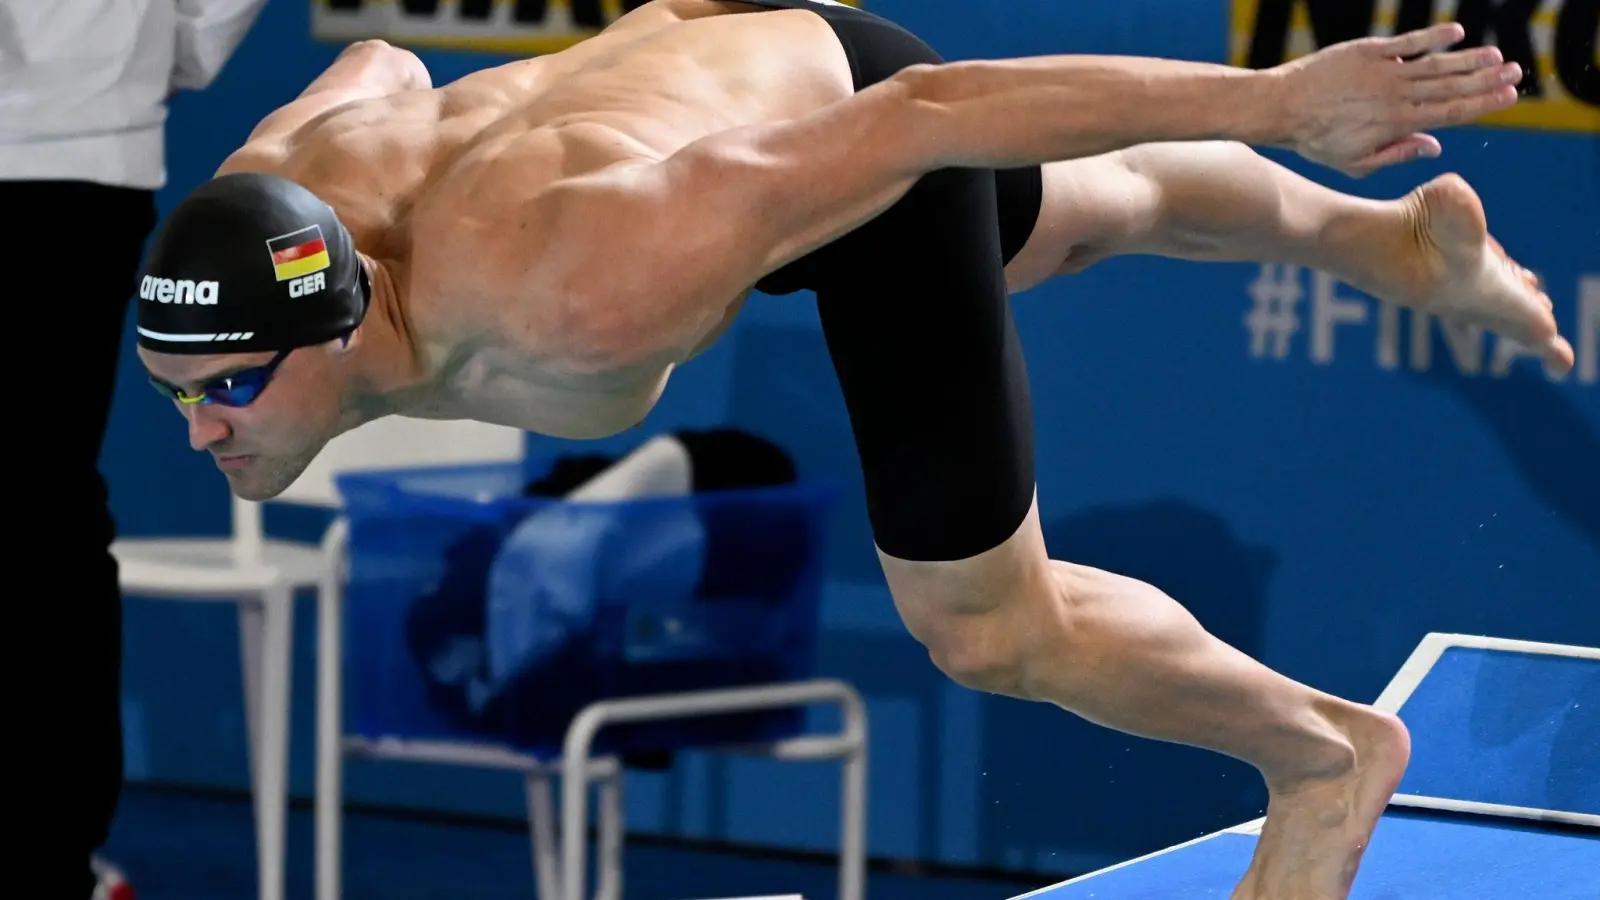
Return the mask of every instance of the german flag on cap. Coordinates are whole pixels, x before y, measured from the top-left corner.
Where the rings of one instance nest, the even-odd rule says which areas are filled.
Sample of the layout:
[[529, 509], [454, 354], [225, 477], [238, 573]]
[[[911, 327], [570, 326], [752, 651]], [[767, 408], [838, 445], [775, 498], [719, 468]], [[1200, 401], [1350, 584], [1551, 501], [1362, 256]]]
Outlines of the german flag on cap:
[[330, 259], [320, 227], [314, 224], [294, 232], [269, 239], [267, 244], [272, 260], [277, 282], [301, 277], [330, 267]]

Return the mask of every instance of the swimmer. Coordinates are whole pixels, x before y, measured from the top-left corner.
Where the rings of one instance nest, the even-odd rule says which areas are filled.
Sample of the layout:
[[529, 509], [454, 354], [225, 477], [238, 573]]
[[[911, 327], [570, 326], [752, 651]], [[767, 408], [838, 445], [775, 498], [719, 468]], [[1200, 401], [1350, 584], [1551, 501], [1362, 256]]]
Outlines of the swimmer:
[[1275, 146], [1354, 177], [1441, 152], [1431, 132], [1513, 106], [1521, 73], [1491, 48], [1450, 50], [1465, 34], [1455, 23], [1335, 45], [1268, 71], [1124, 56], [1073, 56], [946, 62], [912, 34], [876, 16], [821, 0], [657, 0], [567, 51], [474, 73], [437, 90], [415, 55], [374, 40], [351, 45], [297, 99], [266, 117], [216, 174], [172, 211], [152, 246], [138, 304], [140, 359], [187, 419], [192, 446], [212, 453], [237, 496], [262, 501], [286, 489], [332, 436], [381, 416], [480, 420], [570, 439], [611, 436], [643, 421], [673, 371], [722, 335], [752, 288], [777, 295], [813, 290], [857, 445], [875, 542], [897, 610], [941, 670], [968, 688], [1049, 703], [1120, 732], [1211, 749], [1254, 764], [1271, 792], [1264, 832], [1236, 897], [1290, 900], [1345, 898], [1375, 824], [1408, 762], [1408, 735], [1398, 719], [1290, 681], [1210, 636], [1177, 602], [1149, 584], [1047, 557], [1035, 502], [1031, 398], [1007, 296], [1114, 255], [1151, 254], [1195, 260], [1279, 262], [1319, 268], [1383, 300], [1489, 328], [1528, 347], [1558, 374], [1574, 362], [1537, 282], [1490, 238], [1479, 198], [1461, 178], [1443, 175], [1394, 200], [1357, 199], [1306, 180], [1249, 149]]

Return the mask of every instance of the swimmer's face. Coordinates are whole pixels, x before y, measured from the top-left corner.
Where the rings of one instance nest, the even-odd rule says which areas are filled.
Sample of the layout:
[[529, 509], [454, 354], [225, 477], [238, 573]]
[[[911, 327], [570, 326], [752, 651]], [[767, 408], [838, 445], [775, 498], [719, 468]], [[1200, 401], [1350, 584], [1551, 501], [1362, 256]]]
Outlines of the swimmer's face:
[[[230, 484], [233, 494], [255, 502], [275, 497], [292, 484], [339, 429], [340, 405], [332, 359], [337, 343], [301, 348], [286, 354], [265, 353], [206, 356], [170, 355], [139, 348], [139, 355], [156, 387], [167, 395], [178, 392], [171, 402], [187, 420], [191, 448], [210, 453]], [[228, 405], [246, 399], [244, 405]]]

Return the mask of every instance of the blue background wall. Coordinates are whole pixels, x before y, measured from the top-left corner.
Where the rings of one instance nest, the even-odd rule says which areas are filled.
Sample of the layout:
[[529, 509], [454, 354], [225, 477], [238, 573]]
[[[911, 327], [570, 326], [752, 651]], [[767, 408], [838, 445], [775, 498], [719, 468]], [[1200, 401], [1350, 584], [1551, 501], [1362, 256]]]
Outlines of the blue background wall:
[[[1185, 602], [1211, 630], [1288, 675], [1343, 696], [1371, 701], [1425, 631], [1455, 631], [1574, 643], [1600, 644], [1600, 390], [1592, 377], [1554, 382], [1526, 358], [1499, 368], [1493, 339], [1450, 344], [1436, 324], [1417, 356], [1409, 313], [1390, 321], [1370, 299], [1306, 272], [1125, 258], [1037, 289], [1014, 302], [1034, 378], [1042, 510], [1053, 555], [1147, 579]], [[1124, 738], [1050, 708], [970, 693], [945, 682], [897, 622], [872, 554], [845, 417], [811, 306], [803, 296], [756, 299], [725, 342], [681, 374], [642, 431], [597, 446], [617, 450], [663, 428], [733, 422], [785, 443], [808, 474], [831, 476], [851, 488], [837, 522], [821, 669], [855, 681], [869, 697], [874, 726], [870, 842], [873, 854], [1060, 873], [1099, 866], [1259, 814], [1265, 797], [1247, 767], [1196, 750]], [[1593, 348], [1600, 325], [1600, 140], [1595, 135], [1470, 127], [1443, 133], [1444, 158], [1353, 182], [1279, 158], [1319, 181], [1362, 195], [1393, 197], [1440, 171], [1460, 171], [1483, 194], [1493, 229], [1513, 255], [1546, 277], [1564, 332]], [[227, 608], [129, 600], [126, 693], [129, 777], [245, 789], [247, 784], [235, 624]], [[1132, 53], [1224, 62], [1230, 13], [1222, 0], [1063, 3], [1040, 0], [875, 0], [869, 7], [903, 22], [951, 58], [1062, 52]], [[689, 757], [675, 774], [633, 777], [628, 806], [635, 830], [822, 849], [834, 846], [834, 770]], [[338, 51], [310, 40], [306, 4], [274, 0], [213, 89], [174, 102], [166, 206], [205, 177], [265, 113], [294, 96]], [[189, 453], [177, 416], [141, 383], [132, 352], [126, 353], [104, 463], [124, 534], [223, 533], [228, 522], [225, 486], [207, 458]], [[353, 800], [521, 816], [520, 782], [498, 774], [394, 764], [351, 764]], [[297, 630], [293, 775], [295, 793], [310, 795], [314, 614], [303, 602]], [[1299, 326], [1255, 354], [1245, 322], [1255, 283], [1298, 303]], [[482, 56], [426, 52], [437, 84], [498, 60]], [[318, 515], [273, 511], [268, 526], [287, 537], [315, 537]], [[1329, 354], [1313, 354], [1318, 311], [1332, 327]], [[1594, 278], [1587, 322], [1580, 323], [1580, 280]], [[537, 453], [569, 448], [536, 438]]]

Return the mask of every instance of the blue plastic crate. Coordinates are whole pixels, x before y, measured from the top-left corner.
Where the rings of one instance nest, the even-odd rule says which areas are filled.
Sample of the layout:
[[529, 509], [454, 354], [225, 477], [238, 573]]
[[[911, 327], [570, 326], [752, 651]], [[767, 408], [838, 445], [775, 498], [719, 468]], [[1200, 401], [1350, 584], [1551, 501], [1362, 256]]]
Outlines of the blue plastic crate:
[[[553, 759], [572, 717], [587, 704], [609, 698], [799, 680], [813, 674], [827, 524], [835, 489], [819, 482], [620, 502], [574, 503], [520, 496], [531, 472], [521, 464], [349, 473], [337, 478], [350, 528], [345, 647], [347, 731], [361, 736], [494, 742]], [[778, 739], [798, 733], [804, 723], [801, 710], [609, 727], [596, 742], [597, 751], [640, 759], [691, 747]]]

